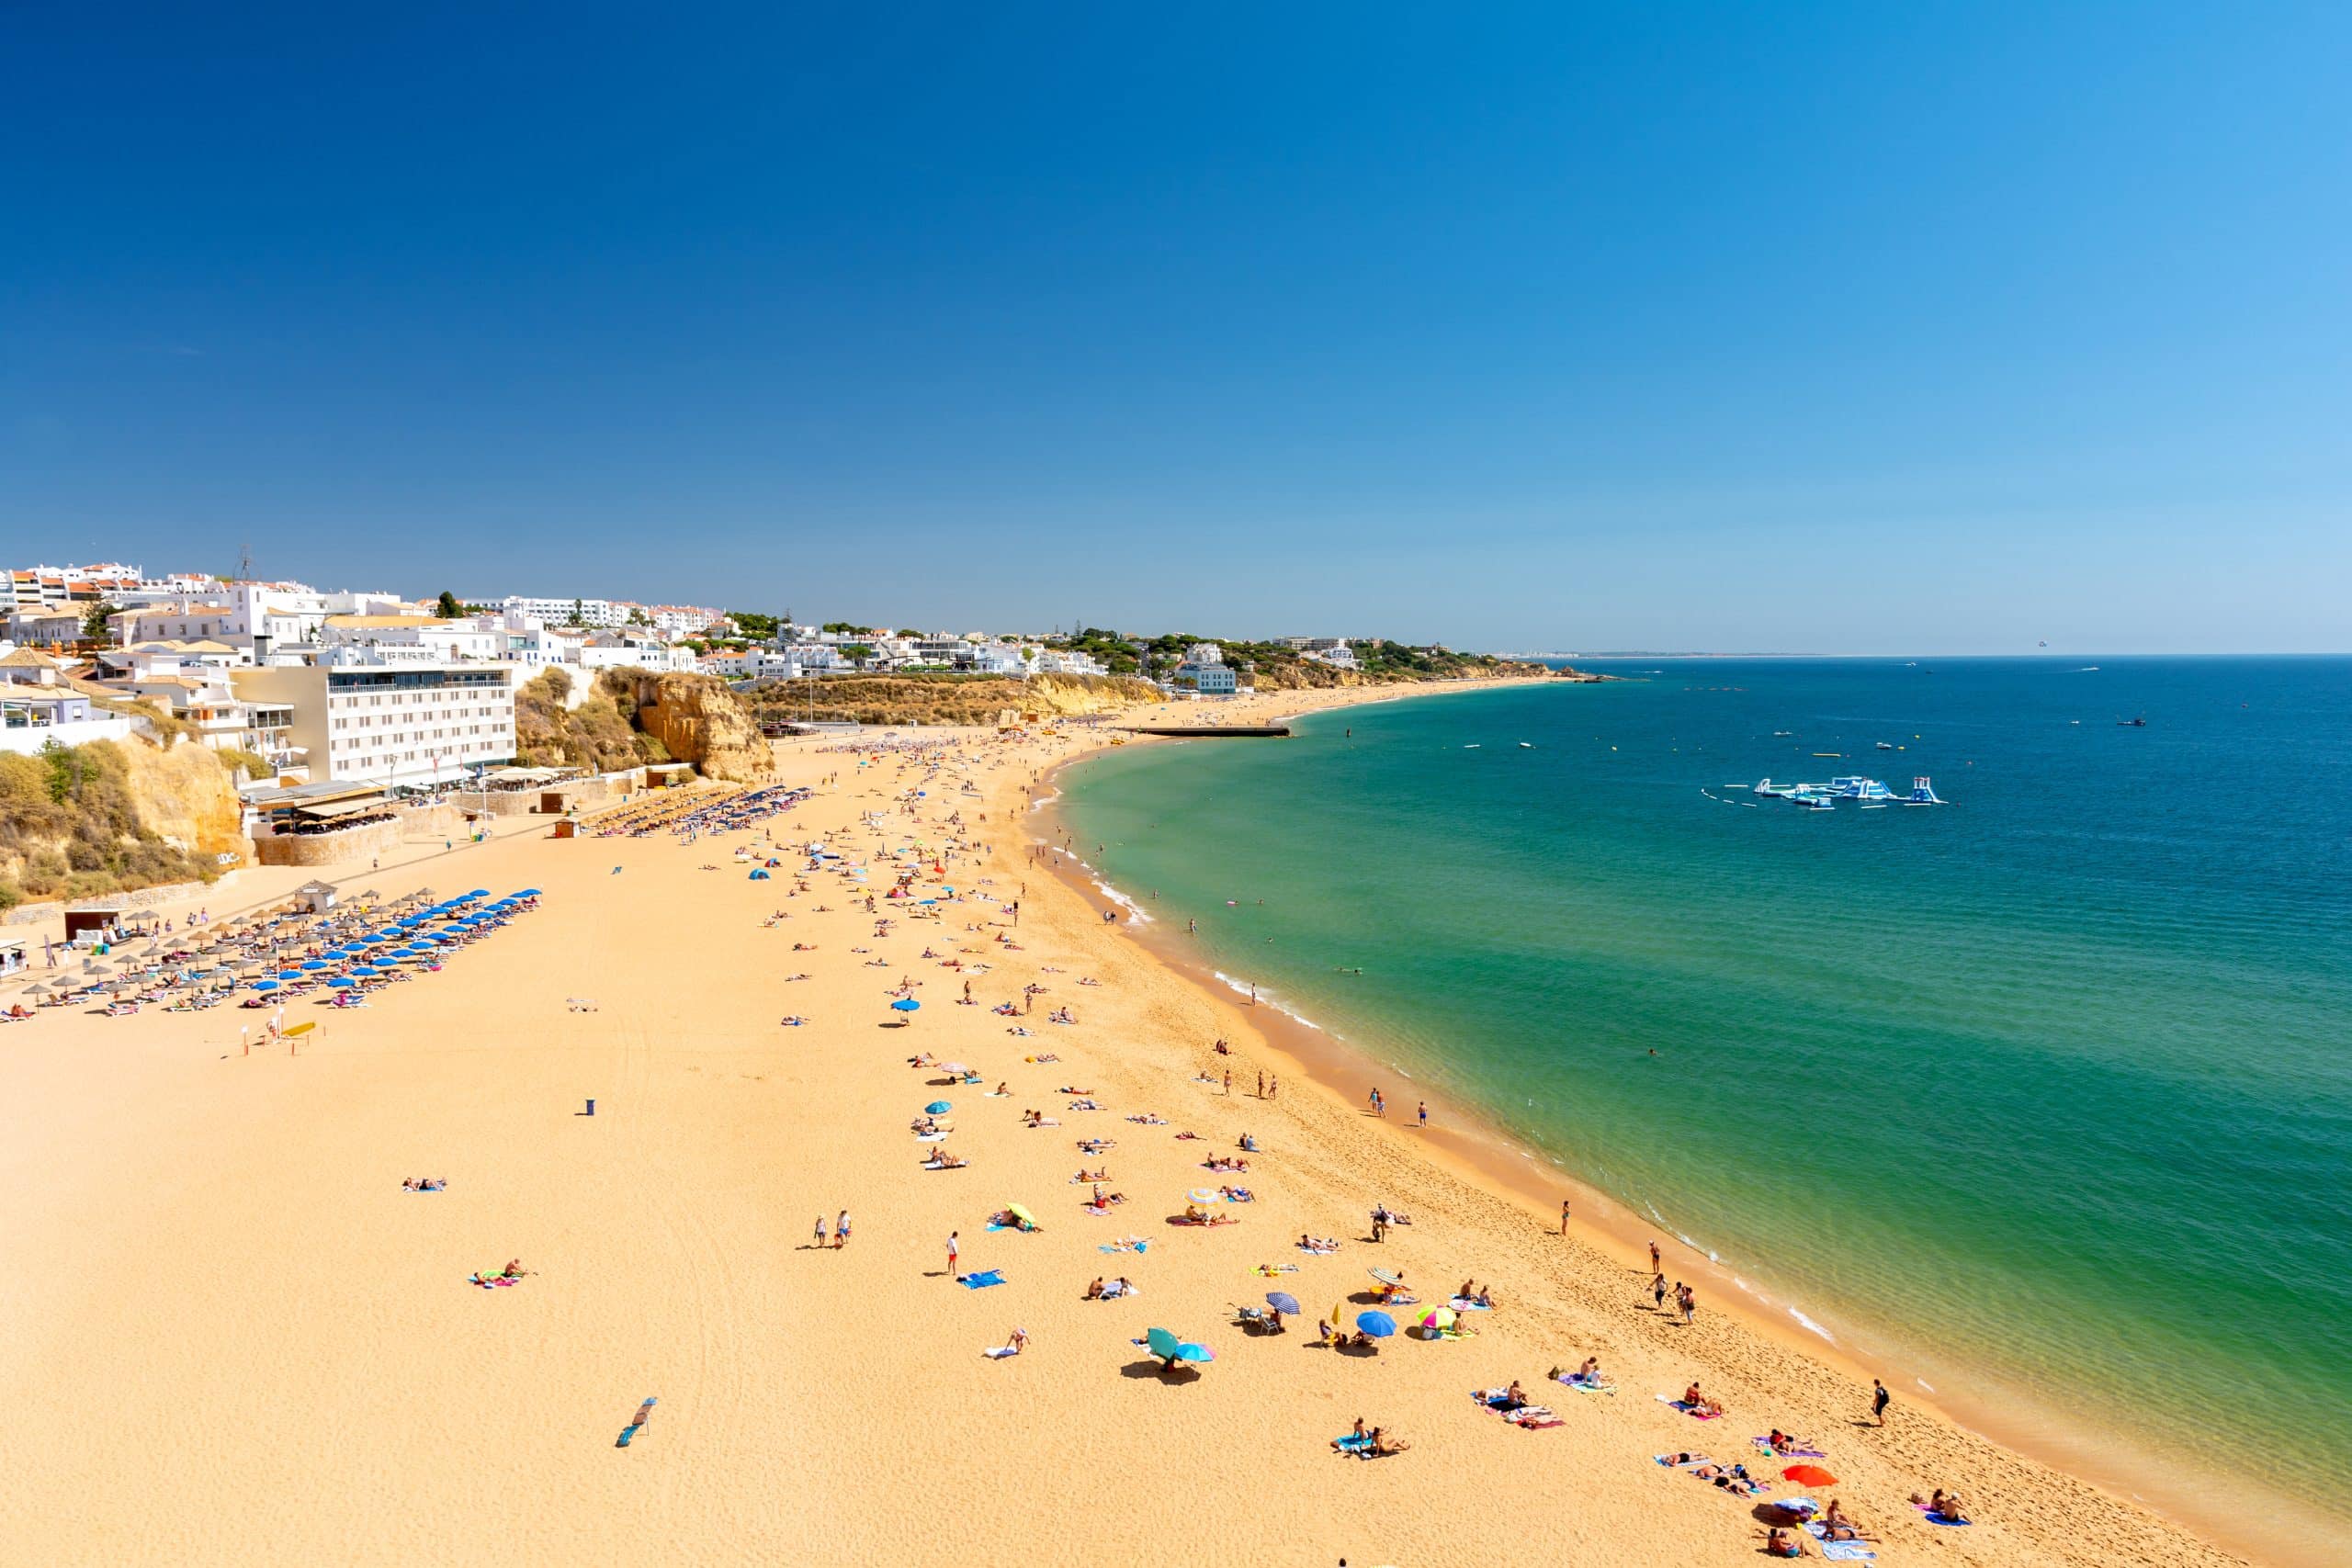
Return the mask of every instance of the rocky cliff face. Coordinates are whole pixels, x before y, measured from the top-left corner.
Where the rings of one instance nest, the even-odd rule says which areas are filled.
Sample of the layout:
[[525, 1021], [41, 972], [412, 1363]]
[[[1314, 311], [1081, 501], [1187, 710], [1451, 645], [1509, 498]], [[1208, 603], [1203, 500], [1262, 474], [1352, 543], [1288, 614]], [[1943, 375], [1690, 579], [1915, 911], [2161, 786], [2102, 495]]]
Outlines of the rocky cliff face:
[[214, 876], [220, 853], [251, 854], [241, 830], [242, 813], [228, 773], [214, 752], [188, 741], [167, 750], [142, 739], [98, 741], [32, 754], [0, 753], [0, 910], [29, 900], [96, 897]]
[[221, 853], [232, 853], [249, 863], [253, 846], [243, 833], [243, 813], [232, 777], [214, 752], [201, 745], [185, 742], [167, 750], [136, 743], [124, 746], [130, 784], [142, 824], [166, 843], [209, 864]]
[[690, 762], [707, 778], [744, 782], [766, 776], [771, 767], [769, 750], [744, 702], [721, 681], [712, 676], [686, 673], [644, 674], [629, 671], [606, 677], [628, 682], [634, 700], [633, 722], [637, 728], [658, 740], [674, 760]]
[[1129, 678], [1045, 674], [1031, 679], [876, 675], [820, 678], [783, 683], [763, 694], [768, 716], [786, 721], [802, 717], [876, 725], [978, 726], [1016, 724], [1025, 713], [1046, 717], [1112, 712], [1166, 700], [1151, 683]]

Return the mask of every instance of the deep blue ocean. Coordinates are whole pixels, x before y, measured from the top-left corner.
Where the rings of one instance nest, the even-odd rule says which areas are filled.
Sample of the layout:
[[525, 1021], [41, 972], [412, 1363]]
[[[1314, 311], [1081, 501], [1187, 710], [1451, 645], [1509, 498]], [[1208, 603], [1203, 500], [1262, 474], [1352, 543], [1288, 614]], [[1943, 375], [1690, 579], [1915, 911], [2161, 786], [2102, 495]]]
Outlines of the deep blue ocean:
[[[1198, 919], [1204, 958], [1443, 1094], [1476, 1106], [1515, 1138], [1730, 1264], [1769, 1303], [1859, 1352], [1893, 1358], [1939, 1390], [2047, 1411], [2209, 1467], [2256, 1465], [2269, 1483], [2352, 1519], [2352, 660], [2073, 658], [1985, 660], [1625, 660], [1586, 664], [1624, 681], [1442, 695], [1310, 716], [1291, 740], [1127, 748], [1068, 774], [1065, 817], [1113, 884], [1157, 890], [1159, 919]], [[1902, 793], [1925, 774], [1947, 807], [1808, 811], [1732, 786], [1858, 773]]]

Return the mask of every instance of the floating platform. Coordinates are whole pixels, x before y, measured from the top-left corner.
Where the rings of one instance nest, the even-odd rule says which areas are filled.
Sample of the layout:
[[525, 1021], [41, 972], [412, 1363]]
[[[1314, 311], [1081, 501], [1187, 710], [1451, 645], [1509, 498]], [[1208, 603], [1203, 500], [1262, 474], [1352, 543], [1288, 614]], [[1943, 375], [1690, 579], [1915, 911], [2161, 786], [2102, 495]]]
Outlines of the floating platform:
[[1150, 736], [1178, 738], [1237, 739], [1286, 738], [1292, 733], [1288, 726], [1217, 726], [1146, 725], [1115, 727], [1126, 733]]

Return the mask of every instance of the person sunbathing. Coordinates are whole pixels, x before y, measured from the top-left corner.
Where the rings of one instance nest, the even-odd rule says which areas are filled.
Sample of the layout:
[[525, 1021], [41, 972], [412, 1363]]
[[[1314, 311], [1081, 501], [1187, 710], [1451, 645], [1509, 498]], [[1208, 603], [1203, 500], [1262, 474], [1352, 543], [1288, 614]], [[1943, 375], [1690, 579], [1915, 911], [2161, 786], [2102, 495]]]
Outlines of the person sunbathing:
[[925, 1168], [935, 1169], [962, 1168], [967, 1167], [968, 1161], [950, 1154], [943, 1148], [934, 1152], [932, 1156], [923, 1163]]
[[1335, 1237], [1315, 1237], [1302, 1233], [1297, 1244], [1300, 1248], [1319, 1255], [1335, 1254], [1340, 1246]]
[[1096, 1277], [1087, 1288], [1083, 1299], [1090, 1301], [1098, 1301], [1103, 1298], [1104, 1281], [1101, 1277]]
[[1774, 1428], [1768, 1437], [1768, 1445], [1775, 1454], [1784, 1456], [1803, 1451], [1816, 1450], [1816, 1445], [1794, 1435]]
[[1956, 1493], [1949, 1494], [1937, 1487], [1928, 1500], [1922, 1502], [1915, 1493], [1911, 1499], [1914, 1504], [1922, 1506], [1931, 1517], [1951, 1524], [1966, 1524], [1972, 1522], [1966, 1517], [1961, 1497]]
[[1774, 1527], [1769, 1530], [1765, 1551], [1767, 1555], [1782, 1558], [1795, 1558], [1804, 1556], [1803, 1548], [1794, 1537], [1781, 1528]]
[[1505, 1392], [1502, 1400], [1495, 1406], [1499, 1410], [1507, 1412], [1520, 1409], [1528, 1404], [1521, 1384], [1517, 1380], [1513, 1380]]
[[1692, 1414], [1720, 1416], [1724, 1413], [1721, 1404], [1706, 1397], [1701, 1393], [1698, 1383], [1694, 1381], [1686, 1389], [1681, 1401]]
[[1377, 1456], [1389, 1456], [1406, 1451], [1412, 1445], [1408, 1442], [1387, 1435], [1383, 1428], [1374, 1427], [1370, 1435], [1372, 1439], [1372, 1452]]
[[1823, 1539], [1833, 1540], [1866, 1540], [1874, 1539], [1865, 1534], [1861, 1527], [1844, 1513], [1839, 1500], [1833, 1495], [1818, 1523], [1823, 1532]]
[[1601, 1380], [1601, 1371], [1597, 1357], [1588, 1357], [1570, 1380], [1586, 1385], [1597, 1385]]
[[1334, 1439], [1329, 1445], [1335, 1452], [1351, 1452], [1364, 1446], [1369, 1440], [1370, 1436], [1363, 1419], [1360, 1416], [1355, 1419], [1350, 1433], [1340, 1439]]

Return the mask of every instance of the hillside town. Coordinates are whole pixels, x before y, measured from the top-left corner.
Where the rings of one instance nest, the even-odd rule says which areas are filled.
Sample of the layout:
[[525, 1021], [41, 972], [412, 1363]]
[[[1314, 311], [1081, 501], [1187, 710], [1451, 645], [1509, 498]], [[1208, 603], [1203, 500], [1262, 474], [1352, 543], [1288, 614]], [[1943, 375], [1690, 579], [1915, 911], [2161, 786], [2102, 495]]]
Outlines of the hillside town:
[[1279, 686], [1444, 678], [1458, 672], [1450, 650], [1303, 635], [1257, 642], [1179, 636], [1137, 638], [1092, 627], [1023, 636], [799, 621], [785, 614], [591, 596], [424, 594], [145, 569], [109, 563], [12, 569], [0, 575], [0, 755], [66, 757], [89, 743], [141, 740], [169, 751], [189, 741], [216, 754], [237, 796], [239, 840], [251, 840], [263, 860], [311, 862], [326, 853], [325, 835], [347, 856], [362, 841], [347, 832], [404, 808], [469, 802], [450, 832], [501, 809], [570, 809], [598, 778], [634, 769], [628, 788], [680, 761], [662, 741], [662, 710], [691, 708], [671, 726], [707, 737], [713, 728], [775, 734], [811, 721], [890, 718], [876, 696], [920, 691], [928, 714], [944, 694], [964, 699], [958, 713], [990, 715], [1040, 705], [1004, 682], [1077, 682], [1102, 707], [1159, 701], [1220, 702], [1251, 695], [1264, 675]]

